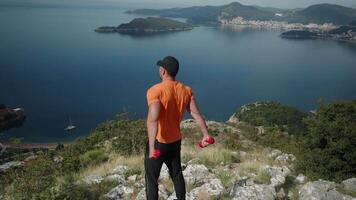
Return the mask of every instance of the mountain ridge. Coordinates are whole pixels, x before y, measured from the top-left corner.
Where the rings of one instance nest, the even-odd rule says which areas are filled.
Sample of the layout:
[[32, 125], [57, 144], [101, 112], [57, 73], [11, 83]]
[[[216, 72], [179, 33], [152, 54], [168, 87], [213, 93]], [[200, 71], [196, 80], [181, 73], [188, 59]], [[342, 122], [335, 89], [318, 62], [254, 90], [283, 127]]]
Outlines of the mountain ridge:
[[[312, 5], [303, 9], [282, 9], [267, 7], [244, 5], [238, 2], [233, 2], [225, 5], [215, 6], [197, 6], [181, 8], [155, 9], [140, 9], [128, 11], [125, 13], [130, 13], [146, 15], [158, 15], [164, 17], [177, 17], [186, 18], [189, 23], [208, 25], [217, 25], [219, 18], [231, 19], [231, 18], [239, 16], [251, 20], [269, 20], [284, 21], [296, 23], [332, 23], [340, 25], [348, 24], [354, 20], [356, 20], [356, 9], [334, 4], [318, 4]], [[282, 15], [275, 15], [280, 11]]]

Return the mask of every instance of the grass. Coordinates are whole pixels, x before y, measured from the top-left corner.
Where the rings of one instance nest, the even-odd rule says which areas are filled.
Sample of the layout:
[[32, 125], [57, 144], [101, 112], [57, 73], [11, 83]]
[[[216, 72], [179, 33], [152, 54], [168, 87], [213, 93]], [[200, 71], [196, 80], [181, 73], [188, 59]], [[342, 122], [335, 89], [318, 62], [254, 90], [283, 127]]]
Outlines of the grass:
[[117, 154], [111, 154], [109, 157], [108, 161], [105, 162], [99, 165], [94, 166], [90, 166], [80, 173], [80, 177], [84, 177], [90, 174], [96, 174], [94, 175], [104, 176], [109, 174], [116, 166], [121, 165], [127, 165], [130, 170], [124, 175], [142, 174], [144, 170], [143, 159], [143, 155], [135, 155], [127, 157], [122, 156]]
[[183, 146], [182, 149], [182, 158], [183, 162], [187, 162], [190, 160], [194, 159], [198, 159], [198, 163], [206, 165], [208, 167], [213, 167], [221, 163], [225, 164], [224, 165], [241, 162], [240, 161], [239, 157], [235, 155], [229, 150], [225, 148], [220, 145], [214, 145], [201, 149], [197, 147], [187, 146]]

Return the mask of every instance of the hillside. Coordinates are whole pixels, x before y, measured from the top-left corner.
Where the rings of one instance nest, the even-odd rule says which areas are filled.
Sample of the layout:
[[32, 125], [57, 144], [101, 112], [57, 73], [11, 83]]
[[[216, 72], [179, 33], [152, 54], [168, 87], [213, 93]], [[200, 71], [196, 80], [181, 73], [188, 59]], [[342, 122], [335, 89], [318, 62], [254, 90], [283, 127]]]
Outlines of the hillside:
[[146, 18], [136, 18], [131, 21], [128, 23], [123, 23], [116, 27], [108, 26], [100, 27], [95, 30], [97, 32], [103, 32], [107, 33], [108, 32], [129, 33], [142, 33], [163, 32], [182, 31], [194, 29], [193, 28], [193, 26], [189, 24], [170, 19], [155, 17], [150, 17]]
[[292, 21], [307, 23], [315, 23], [319, 24], [326, 23], [331, 23], [344, 25], [348, 24], [354, 20], [356, 19], [356, 9], [346, 7], [332, 4], [319, 4], [317, 5], [313, 5], [303, 10], [296, 12], [294, 16], [293, 17]]
[[[198, 6], [183, 8], [159, 9], [141, 9], [125, 12], [128, 13], [147, 15], [158, 15], [164, 17], [175, 17], [186, 18], [189, 23], [209, 25], [215, 25], [219, 24], [219, 19], [223, 18], [224, 19], [229, 20], [236, 17], [242, 17], [248, 20], [271, 20], [304, 23], [316, 23], [320, 24], [327, 23], [332, 23], [340, 25], [345, 25], [356, 19], [356, 10], [351, 8], [330, 4], [321, 4], [313, 5], [307, 8], [295, 10], [296, 9], [288, 10], [284, 10], [273, 8], [268, 8], [256, 6], [249, 6], [241, 4], [237, 2], [234, 2], [229, 4], [220, 6]], [[276, 15], [278, 12], [280, 16]]]
[[[279, 199], [320, 199], [324, 194], [333, 199], [355, 199], [356, 174], [354, 158], [356, 154], [353, 139], [356, 135], [356, 101], [351, 102], [339, 102], [331, 104], [322, 104], [315, 115], [309, 115], [289, 106], [273, 102], [260, 102], [249, 104], [237, 109], [228, 122], [207, 121], [209, 132], [216, 140], [216, 144], [202, 149], [195, 146], [202, 136], [194, 120], [190, 119], [181, 122], [181, 128], [184, 136], [182, 146], [182, 164], [187, 190], [187, 199], [247, 199], [251, 200], [258, 199], [270, 200]], [[145, 199], [144, 183], [143, 154], [146, 138], [146, 126], [144, 120], [115, 119], [100, 124], [89, 136], [77, 139], [74, 143], [64, 146], [60, 146], [55, 150], [35, 150], [31, 153], [13, 156], [11, 162], [0, 163], [0, 199], [86, 199], [90, 200], [105, 199]], [[167, 168], [163, 166], [159, 182], [159, 191], [161, 199], [174, 199], [174, 191]], [[291, 127], [298, 127], [303, 122], [303, 134], [296, 134]], [[336, 151], [345, 153], [341, 155], [329, 154]], [[323, 137], [332, 139], [325, 142]]]

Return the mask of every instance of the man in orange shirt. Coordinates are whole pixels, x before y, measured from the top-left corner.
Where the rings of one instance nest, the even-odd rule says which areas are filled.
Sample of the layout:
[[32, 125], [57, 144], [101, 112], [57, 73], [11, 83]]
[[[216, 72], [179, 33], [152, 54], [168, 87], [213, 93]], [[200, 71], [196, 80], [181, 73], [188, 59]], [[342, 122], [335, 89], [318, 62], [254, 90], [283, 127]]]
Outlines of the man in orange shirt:
[[[179, 63], [177, 59], [171, 56], [167, 56], [162, 60], [158, 61], [159, 71], [161, 82], [153, 86], [147, 91], [148, 115], [147, 119], [148, 139], [145, 156], [145, 163], [146, 196], [148, 200], [158, 200], [158, 180], [163, 162], [168, 167], [170, 176], [173, 182], [178, 200], [184, 200], [186, 192], [184, 178], [182, 172], [180, 155], [182, 135], [180, 131], [180, 123], [186, 109], [196, 121], [200, 128], [203, 134], [202, 145], [204, 146], [208, 145], [207, 140], [209, 137], [205, 121], [200, 113], [191, 88], [176, 80], [175, 79], [179, 69]], [[160, 155], [155, 153], [159, 151]]]

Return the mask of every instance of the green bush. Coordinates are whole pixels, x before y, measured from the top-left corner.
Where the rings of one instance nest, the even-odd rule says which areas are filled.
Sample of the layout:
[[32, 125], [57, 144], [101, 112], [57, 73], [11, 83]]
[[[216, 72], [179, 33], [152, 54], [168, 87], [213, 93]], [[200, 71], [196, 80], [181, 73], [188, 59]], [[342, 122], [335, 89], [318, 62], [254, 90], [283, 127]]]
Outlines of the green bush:
[[300, 170], [305, 171], [310, 178], [321, 178], [339, 181], [348, 178], [356, 176], [356, 101], [350, 102], [341, 102], [330, 104], [322, 104], [318, 110], [316, 116], [307, 118], [305, 121], [308, 127], [308, 134], [304, 137], [303, 145], [305, 152], [297, 165]]
[[256, 126], [274, 127], [278, 127], [282, 131], [286, 131], [292, 134], [299, 134], [305, 132], [306, 128], [303, 122], [303, 118], [307, 116], [306, 114], [292, 107], [287, 106], [279, 103], [273, 102], [256, 102], [258, 103], [249, 104], [241, 107], [235, 114], [238, 119]]
[[96, 150], [91, 150], [87, 152], [80, 156], [80, 160], [83, 167], [84, 166], [96, 165], [102, 163], [108, 160], [108, 156], [103, 151], [99, 149], [94, 149]]
[[52, 186], [53, 186], [56, 180], [57, 172], [57, 166], [53, 163], [49, 157], [45, 156], [41, 156], [35, 160], [29, 161], [25, 167], [10, 170], [6, 178], [10, 179], [8, 185], [9, 183], [10, 193], [14, 199], [40, 199], [41, 194], [48, 190]]

